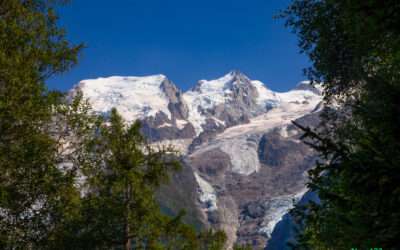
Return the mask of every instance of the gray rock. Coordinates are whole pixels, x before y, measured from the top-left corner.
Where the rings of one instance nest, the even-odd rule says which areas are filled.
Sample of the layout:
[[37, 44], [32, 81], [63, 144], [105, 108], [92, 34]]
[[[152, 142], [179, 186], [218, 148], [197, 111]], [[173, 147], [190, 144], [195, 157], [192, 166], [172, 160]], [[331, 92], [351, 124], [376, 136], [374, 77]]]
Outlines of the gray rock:
[[173, 117], [176, 119], [186, 120], [188, 117], [188, 111], [187, 106], [183, 98], [183, 96], [180, 90], [178, 90], [174, 84], [166, 78], [165, 79], [161, 85], [161, 87], [169, 99], [169, 103], [168, 108], [170, 111]]

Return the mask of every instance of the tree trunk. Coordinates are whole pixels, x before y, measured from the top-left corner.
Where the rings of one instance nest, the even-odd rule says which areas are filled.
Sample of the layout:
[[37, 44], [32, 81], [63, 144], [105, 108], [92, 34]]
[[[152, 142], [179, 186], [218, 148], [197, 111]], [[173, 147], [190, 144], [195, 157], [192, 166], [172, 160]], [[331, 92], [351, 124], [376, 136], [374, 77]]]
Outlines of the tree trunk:
[[125, 226], [124, 232], [125, 234], [125, 249], [128, 250], [130, 249], [130, 230], [129, 226], [130, 208], [130, 196], [131, 188], [129, 184], [126, 185], [125, 202]]

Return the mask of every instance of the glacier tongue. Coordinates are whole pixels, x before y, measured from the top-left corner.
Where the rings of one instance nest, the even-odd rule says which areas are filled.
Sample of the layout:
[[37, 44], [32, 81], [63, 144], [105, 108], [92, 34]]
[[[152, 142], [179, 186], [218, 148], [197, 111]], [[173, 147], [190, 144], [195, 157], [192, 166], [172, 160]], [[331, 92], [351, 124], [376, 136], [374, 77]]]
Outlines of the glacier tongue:
[[277, 223], [282, 220], [282, 218], [293, 206], [293, 201], [297, 203], [308, 189], [305, 189], [294, 195], [285, 195], [272, 198], [261, 201], [259, 202], [263, 202], [266, 209], [264, 218], [264, 222], [261, 225], [259, 232], [269, 237], [270, 237]]
[[199, 201], [204, 204], [206, 204], [207, 208], [205, 210], [206, 212], [210, 212], [217, 209], [217, 196], [215, 191], [213, 187], [206, 181], [202, 178], [195, 172], [194, 171], [194, 175], [196, 180], [198, 184], [198, 191], [200, 195], [199, 197]]

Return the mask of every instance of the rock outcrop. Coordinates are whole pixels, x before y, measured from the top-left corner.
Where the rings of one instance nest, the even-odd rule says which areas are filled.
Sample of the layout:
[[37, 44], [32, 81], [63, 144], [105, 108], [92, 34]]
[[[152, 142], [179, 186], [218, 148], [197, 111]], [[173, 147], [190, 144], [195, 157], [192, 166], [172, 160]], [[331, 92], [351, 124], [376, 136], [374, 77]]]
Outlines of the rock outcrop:
[[169, 100], [168, 108], [171, 112], [173, 117], [176, 119], [182, 120], [186, 120], [188, 117], [188, 112], [186, 104], [183, 98], [183, 96], [180, 90], [178, 90], [174, 84], [166, 78], [164, 78], [166, 79], [162, 82], [161, 87], [165, 93]]

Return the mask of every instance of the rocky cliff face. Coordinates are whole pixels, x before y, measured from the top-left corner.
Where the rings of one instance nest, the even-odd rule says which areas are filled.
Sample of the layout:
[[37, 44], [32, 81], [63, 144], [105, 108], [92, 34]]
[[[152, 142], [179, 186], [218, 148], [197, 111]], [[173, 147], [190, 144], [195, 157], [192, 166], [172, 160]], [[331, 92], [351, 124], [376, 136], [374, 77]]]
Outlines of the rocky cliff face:
[[216, 80], [209, 81], [203, 80], [199, 81], [193, 88], [184, 94], [184, 98], [189, 105], [190, 109], [189, 119], [193, 121], [195, 124], [200, 122], [197, 129], [198, 133], [208, 130], [209, 126], [198, 118], [205, 117], [209, 117], [216, 120], [216, 126], [221, 125], [228, 127], [234, 126], [243, 122], [243, 117], [250, 118], [260, 114], [266, 111], [266, 108], [257, 104], [257, 99], [259, 96], [256, 86], [243, 74], [239, 71], [233, 70], [228, 74]]
[[180, 90], [178, 90], [174, 84], [166, 78], [163, 81], [160, 86], [168, 98], [169, 102], [168, 104], [168, 108], [170, 111], [173, 117], [176, 119], [184, 120], [188, 118], [188, 112], [186, 104], [183, 98], [183, 96]]
[[233, 71], [229, 74], [233, 77], [225, 86], [228, 91], [226, 91], [226, 96], [229, 97], [228, 101], [224, 103], [209, 109], [210, 114], [220, 120], [224, 121], [231, 126], [239, 124], [239, 119], [245, 115], [248, 117], [253, 117], [266, 111], [264, 108], [257, 105], [257, 101], [258, 93], [256, 88], [247, 77], [238, 71]]
[[305, 192], [306, 171], [312, 167], [317, 156], [299, 140], [301, 132], [291, 123], [292, 119], [306, 126], [314, 126], [319, 122], [318, 113], [321, 108], [320, 90], [313, 88], [306, 82], [300, 83], [294, 90], [284, 93], [272, 92], [262, 82], [250, 80], [239, 71], [233, 71], [218, 79], [209, 81], [201, 80], [191, 89], [184, 94], [170, 81], [163, 75], [144, 77], [113, 77], [82, 81], [73, 87], [69, 93], [70, 99], [79, 90], [93, 103], [94, 110], [106, 116], [112, 107], [116, 107], [128, 123], [138, 119], [142, 120], [142, 133], [155, 143], [173, 143], [184, 155], [184, 170], [173, 178], [170, 185], [162, 188], [158, 197], [164, 211], [170, 214], [176, 213], [181, 206], [189, 212], [186, 220], [200, 228], [212, 227], [225, 230], [229, 238], [228, 247], [236, 243], [240, 245], [249, 244], [258, 247], [264, 247], [270, 239], [275, 226], [289, 210], [293, 199], [299, 200]]

